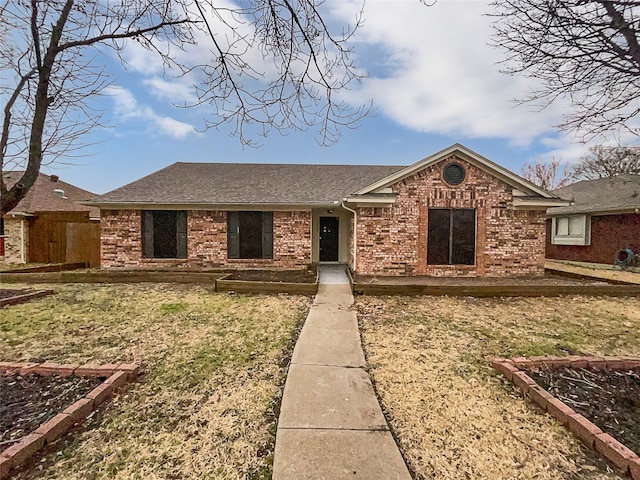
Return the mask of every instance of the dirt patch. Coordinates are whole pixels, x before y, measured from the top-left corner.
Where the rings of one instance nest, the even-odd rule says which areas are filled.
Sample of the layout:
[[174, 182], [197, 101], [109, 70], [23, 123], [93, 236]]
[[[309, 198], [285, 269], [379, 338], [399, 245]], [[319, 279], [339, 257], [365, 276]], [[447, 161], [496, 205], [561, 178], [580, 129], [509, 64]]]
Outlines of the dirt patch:
[[260, 270], [246, 270], [234, 271], [230, 279], [235, 280], [254, 281], [273, 282], [308, 283], [315, 283], [316, 279], [316, 273], [313, 271], [305, 269], [306, 270], [288, 270], [282, 271]]
[[354, 278], [356, 283], [371, 284], [410, 285], [443, 286], [451, 285], [454, 286], [543, 286], [596, 285], [607, 285], [608, 283], [604, 281], [569, 278], [557, 275], [548, 274], [541, 277], [494, 278], [490, 277], [465, 278], [451, 277], [415, 276], [406, 277], [374, 276], [359, 275]]
[[543, 370], [527, 372], [537, 383], [559, 399], [631, 449], [640, 455], [640, 368], [626, 371], [596, 371], [585, 369], [562, 368], [557, 370]]
[[103, 379], [72, 376], [65, 377], [30, 374], [25, 376], [17, 375], [0, 375], [0, 452], [9, 447], [72, 404], [84, 396], [101, 383]]

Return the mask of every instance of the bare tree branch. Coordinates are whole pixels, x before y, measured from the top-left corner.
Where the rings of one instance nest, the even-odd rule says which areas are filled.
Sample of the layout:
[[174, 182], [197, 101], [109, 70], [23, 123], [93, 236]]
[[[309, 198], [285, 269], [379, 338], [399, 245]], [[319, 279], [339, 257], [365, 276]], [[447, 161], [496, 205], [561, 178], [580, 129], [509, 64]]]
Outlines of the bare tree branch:
[[[353, 126], [369, 112], [369, 106], [354, 108], [337, 100], [337, 94], [365, 76], [351, 63], [348, 42], [361, 21], [358, 17], [353, 26], [336, 37], [323, 17], [320, 0], [250, 0], [226, 6], [215, 0], [97, 0], [89, 2], [69, 0], [0, 0], [0, 72], [9, 80], [0, 83], [0, 94], [5, 98], [0, 146], [0, 215], [13, 209], [35, 181], [41, 166], [69, 156], [84, 145], [82, 137], [101, 124], [102, 113], [94, 107], [96, 101], [111, 83], [103, 57], [113, 51], [126, 67], [126, 48], [134, 41], [161, 60], [165, 70], [193, 82], [196, 100], [187, 105], [208, 107], [214, 113], [204, 118], [204, 128], [215, 128], [228, 121], [243, 144], [255, 145], [255, 134], [264, 135], [273, 130], [283, 133], [317, 127], [323, 145], [339, 140], [340, 128]], [[6, 185], [2, 172], [9, 169], [23, 170], [22, 177], [13, 185]], [[189, 52], [196, 47], [201, 55], [203, 45], [208, 45], [209, 61], [194, 61]]]
[[560, 0], [494, 0], [495, 15], [493, 44], [507, 52], [502, 71], [512, 75], [525, 75], [540, 81], [530, 95], [518, 100], [545, 108], [560, 99], [570, 100], [572, 108], [559, 128], [579, 134], [586, 140], [607, 132], [624, 129], [636, 135], [640, 134], [635, 121], [640, 113], [640, 47], [639, 39], [640, 25], [640, 2], [633, 0], [596, 0], [582, 1]]

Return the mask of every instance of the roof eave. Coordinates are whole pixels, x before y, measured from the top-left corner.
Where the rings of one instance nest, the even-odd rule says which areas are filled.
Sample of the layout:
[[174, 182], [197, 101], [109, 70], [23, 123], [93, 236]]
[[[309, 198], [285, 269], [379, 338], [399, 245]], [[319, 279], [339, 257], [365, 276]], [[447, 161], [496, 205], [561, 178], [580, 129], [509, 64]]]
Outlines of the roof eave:
[[545, 210], [552, 207], [567, 207], [571, 205], [571, 201], [559, 199], [531, 198], [525, 198], [513, 197], [513, 205], [515, 209], [538, 210]]
[[269, 211], [274, 210], [285, 211], [308, 210], [315, 208], [334, 208], [340, 204], [339, 200], [332, 202], [307, 202], [285, 203], [260, 203], [256, 202], [248, 203], [191, 203], [177, 202], [173, 203], [139, 202], [104, 202], [96, 201], [82, 203], [85, 205], [97, 207], [103, 210], [214, 210], [237, 211], [245, 210], [260, 211]]

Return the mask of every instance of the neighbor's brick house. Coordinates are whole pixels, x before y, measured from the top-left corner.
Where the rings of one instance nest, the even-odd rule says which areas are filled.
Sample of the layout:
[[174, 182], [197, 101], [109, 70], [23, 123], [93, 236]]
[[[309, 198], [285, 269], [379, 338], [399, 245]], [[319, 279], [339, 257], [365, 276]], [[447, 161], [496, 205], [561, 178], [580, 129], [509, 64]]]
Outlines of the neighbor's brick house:
[[613, 264], [618, 250], [629, 248], [636, 254], [640, 254], [640, 175], [622, 174], [614, 177], [578, 182], [553, 192], [572, 202], [570, 206], [550, 208], [548, 211], [546, 256], [551, 259]]
[[102, 268], [159, 268], [255, 267], [300, 268], [313, 263], [334, 261], [348, 264], [355, 273], [366, 275], [510, 276], [541, 275], [544, 269], [545, 209], [568, 204], [558, 197], [537, 187], [507, 170], [460, 145], [455, 145], [410, 166], [228, 164], [178, 163], [97, 198], [90, 203], [100, 207], [102, 222]]

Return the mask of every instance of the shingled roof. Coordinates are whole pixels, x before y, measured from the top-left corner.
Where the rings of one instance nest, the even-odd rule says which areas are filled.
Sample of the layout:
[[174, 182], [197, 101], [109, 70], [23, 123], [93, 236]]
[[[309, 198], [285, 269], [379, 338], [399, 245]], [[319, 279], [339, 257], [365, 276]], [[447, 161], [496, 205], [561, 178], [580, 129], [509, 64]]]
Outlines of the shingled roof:
[[290, 164], [210, 163], [193, 163], [179, 162], [122, 187], [95, 198], [91, 203], [106, 208], [113, 204], [214, 205], [333, 205], [348, 195], [400, 170], [402, 166]]
[[595, 214], [633, 212], [640, 209], [640, 175], [622, 174], [615, 177], [581, 181], [554, 191], [558, 196], [574, 202], [573, 206], [552, 208], [547, 210], [548, 215], [563, 215], [568, 214], [591, 213]]
[[[81, 203], [95, 197], [95, 194], [63, 181], [56, 175], [48, 175], [40, 173], [35, 183], [15, 208], [11, 210], [8, 214], [34, 214], [38, 212], [67, 211], [89, 211], [91, 218], [100, 218], [99, 208], [86, 206]], [[19, 171], [2, 172], [7, 186], [11, 188], [21, 177], [23, 172]], [[53, 190], [62, 190], [63, 195], [59, 195]]]

